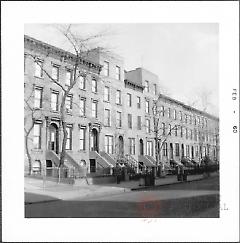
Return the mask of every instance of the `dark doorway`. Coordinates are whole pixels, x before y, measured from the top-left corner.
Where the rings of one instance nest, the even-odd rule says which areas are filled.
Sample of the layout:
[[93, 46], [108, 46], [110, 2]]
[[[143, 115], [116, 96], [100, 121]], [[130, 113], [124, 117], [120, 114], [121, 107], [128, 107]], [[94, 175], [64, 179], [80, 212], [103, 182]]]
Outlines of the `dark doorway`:
[[95, 173], [96, 171], [96, 160], [94, 159], [90, 159], [90, 173]]
[[184, 156], [184, 144], [181, 145], [181, 149], [182, 159]]
[[173, 145], [174, 144], [170, 143], [170, 159], [173, 159]]
[[194, 147], [192, 145], [191, 150], [191, 156], [193, 160], [194, 157]]
[[99, 149], [98, 146], [99, 148], [98, 143], [98, 132], [95, 128], [93, 129], [92, 130], [90, 136], [90, 150], [93, 151], [97, 151], [97, 153]]
[[144, 155], [144, 146], [143, 141], [141, 138], [139, 142], [140, 148], [140, 155]]
[[119, 136], [119, 155], [123, 156], [124, 154], [124, 144], [123, 137], [121, 136]]
[[46, 176], [52, 176], [53, 173], [52, 162], [51, 160], [46, 160]]
[[59, 137], [58, 128], [56, 124], [55, 123], [51, 123], [53, 124], [50, 124], [49, 129], [49, 138], [48, 149], [54, 151], [57, 155], [59, 152]]

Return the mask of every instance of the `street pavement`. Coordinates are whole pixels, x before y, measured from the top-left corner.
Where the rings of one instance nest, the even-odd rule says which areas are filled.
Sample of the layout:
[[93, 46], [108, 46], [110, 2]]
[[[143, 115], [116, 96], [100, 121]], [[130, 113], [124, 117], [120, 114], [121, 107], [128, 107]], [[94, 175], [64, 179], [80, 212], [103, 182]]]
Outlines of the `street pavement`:
[[39, 203], [25, 204], [25, 217], [30, 218], [64, 218], [68, 217], [75, 218], [127, 218], [131, 217], [144, 218], [193, 218], [204, 218], [208, 217], [215, 218], [219, 218], [219, 177], [215, 176], [212, 176], [203, 180], [196, 180], [189, 183], [180, 183], [155, 187], [155, 189], [149, 188], [142, 190], [123, 192], [116, 194], [100, 195], [102, 194], [95, 195], [93, 194], [86, 197], [77, 197], [67, 200], [56, 200]]

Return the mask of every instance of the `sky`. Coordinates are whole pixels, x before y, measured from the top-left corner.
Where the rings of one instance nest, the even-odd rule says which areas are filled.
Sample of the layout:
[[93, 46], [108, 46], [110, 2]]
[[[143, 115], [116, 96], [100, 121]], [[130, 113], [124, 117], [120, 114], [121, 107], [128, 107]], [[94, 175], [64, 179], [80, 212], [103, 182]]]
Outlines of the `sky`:
[[[209, 102], [207, 106], [207, 112], [217, 116], [219, 111], [219, 95], [218, 64], [219, 60], [218, 45], [218, 24], [212, 23], [162, 23], [150, 24], [138, 23], [136, 24], [80, 24], [72, 25], [72, 31], [84, 36], [104, 31], [107, 35], [98, 42], [97, 45], [106, 47], [124, 58], [125, 69], [128, 71], [138, 67], [142, 67], [158, 75], [160, 81], [160, 85], [166, 94], [173, 98], [188, 104], [193, 104], [196, 108], [203, 109], [201, 99], [203, 93], [208, 96]], [[64, 36], [51, 24], [25, 24], [24, 29], [24, 33], [35, 38], [61, 48], [69, 50], [68, 44]]]

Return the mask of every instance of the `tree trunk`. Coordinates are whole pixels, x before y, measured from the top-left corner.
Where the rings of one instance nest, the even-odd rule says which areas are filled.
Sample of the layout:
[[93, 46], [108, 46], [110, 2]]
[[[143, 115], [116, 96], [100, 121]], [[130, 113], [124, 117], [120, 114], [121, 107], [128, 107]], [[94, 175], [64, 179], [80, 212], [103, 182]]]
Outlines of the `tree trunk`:
[[34, 124], [32, 121], [32, 124], [28, 131], [26, 131], [25, 138], [25, 147], [27, 155], [29, 167], [28, 170], [28, 175], [31, 175], [32, 171], [32, 159], [29, 151], [28, 144], [29, 135], [32, 129], [33, 129]]

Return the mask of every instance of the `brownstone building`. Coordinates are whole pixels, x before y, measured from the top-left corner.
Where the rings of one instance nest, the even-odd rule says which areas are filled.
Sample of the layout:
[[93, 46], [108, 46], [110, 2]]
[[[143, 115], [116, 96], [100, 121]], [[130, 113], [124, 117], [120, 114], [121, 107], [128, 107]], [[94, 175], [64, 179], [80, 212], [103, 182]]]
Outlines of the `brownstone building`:
[[[160, 94], [158, 76], [142, 68], [138, 68], [131, 71], [124, 71], [124, 62], [121, 57], [104, 55], [96, 49], [92, 57], [82, 61], [79, 71], [80, 75], [75, 85], [66, 99], [66, 105], [67, 137], [65, 167], [78, 169], [83, 166], [87, 167], [88, 173], [111, 173], [111, 168], [115, 166], [117, 162], [130, 164], [138, 171], [145, 167], [156, 166], [156, 148], [160, 150], [159, 160], [168, 166], [171, 160], [178, 162], [184, 157], [188, 157], [199, 163], [201, 158], [207, 155], [214, 160], [219, 160], [219, 119], [207, 113], [186, 105], [169, 97]], [[27, 141], [28, 151], [32, 161], [32, 170], [36, 173], [46, 167], [50, 168], [58, 166], [63, 133], [60, 121], [61, 117], [59, 110], [60, 100], [62, 93], [61, 88], [50, 80], [48, 75], [65, 87], [71, 84], [73, 54], [25, 35], [24, 39], [25, 49], [24, 61], [25, 113], [25, 134], [29, 133]], [[156, 139], [154, 120], [158, 114], [159, 121], [158, 129], [158, 138]], [[29, 163], [26, 155], [25, 169], [28, 170]], [[157, 111], [153, 109], [155, 103]], [[157, 140], [158, 145], [154, 146]]]

